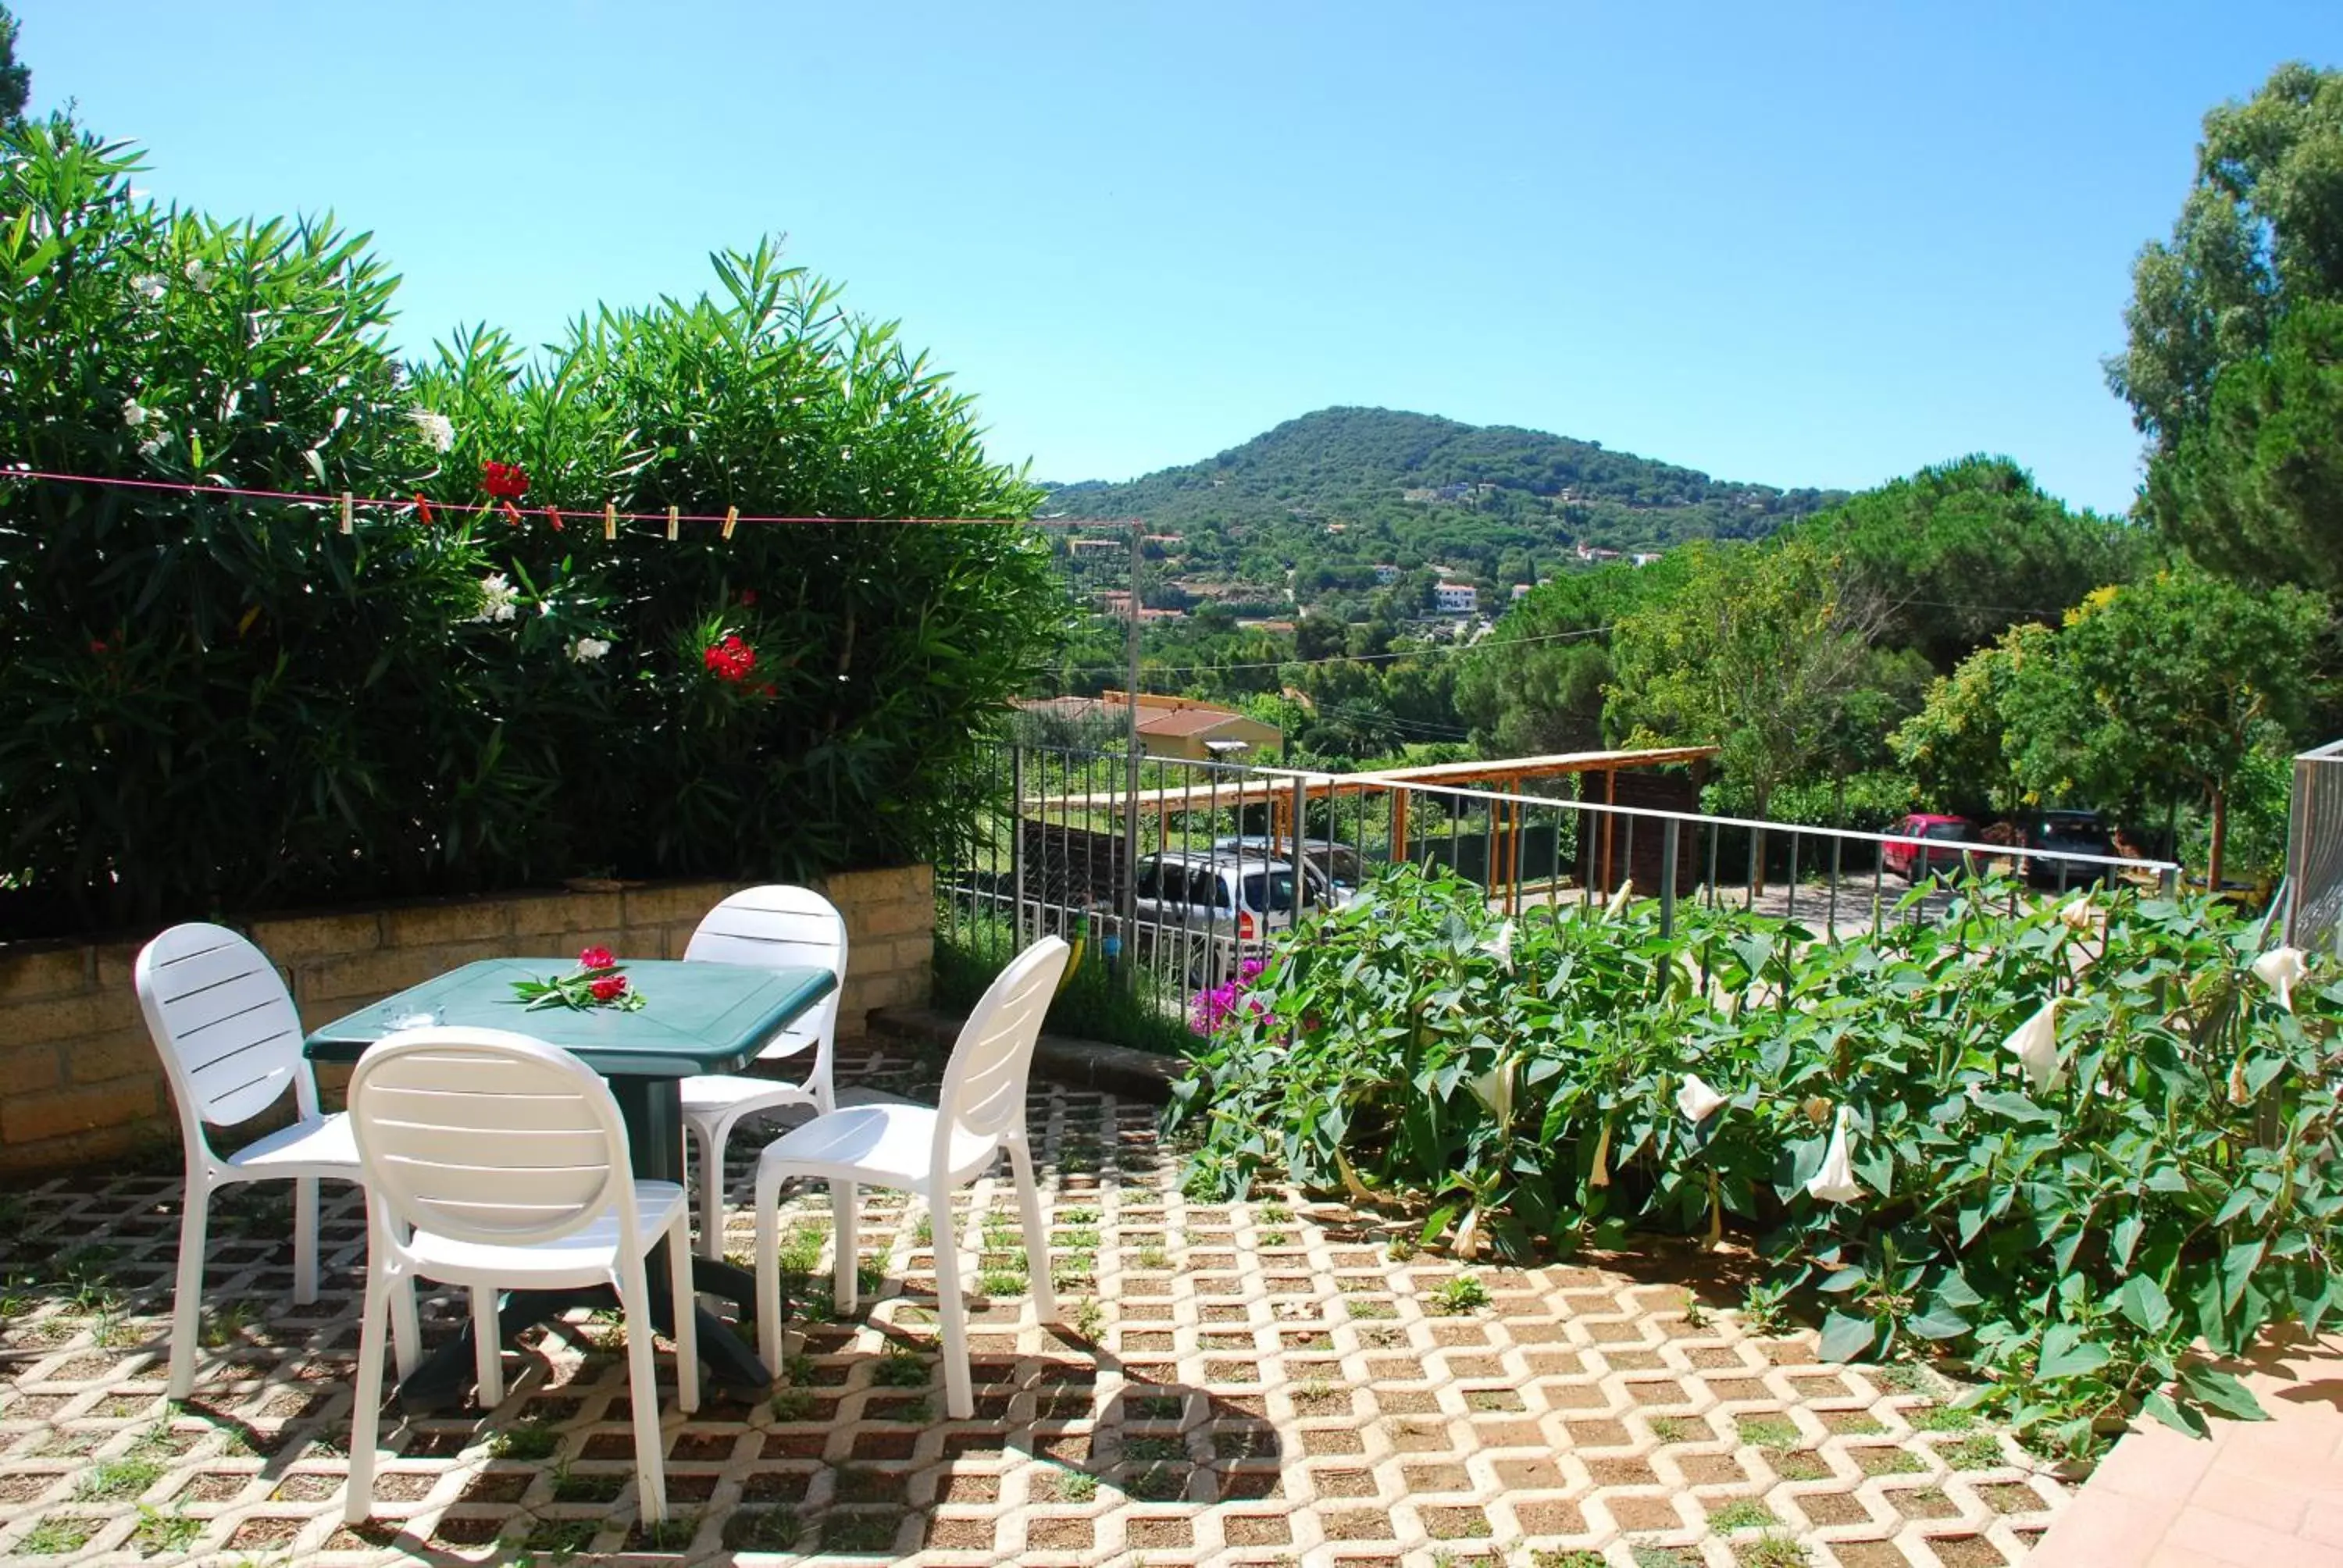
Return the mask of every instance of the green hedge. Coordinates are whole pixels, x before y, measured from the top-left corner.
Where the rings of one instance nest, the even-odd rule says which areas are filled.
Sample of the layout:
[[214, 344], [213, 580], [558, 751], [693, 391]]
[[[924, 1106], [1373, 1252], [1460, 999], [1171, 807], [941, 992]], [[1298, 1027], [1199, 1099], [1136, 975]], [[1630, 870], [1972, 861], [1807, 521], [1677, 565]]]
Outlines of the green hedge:
[[[0, 146], [1, 454], [27, 469], [317, 494], [427, 498], [434, 516], [363, 512], [347, 538], [317, 506], [0, 479], [0, 935], [22, 935], [277, 905], [527, 885], [578, 874], [784, 877], [931, 855], [959, 819], [952, 785], [971, 739], [1038, 666], [1067, 613], [1044, 558], [1016, 527], [877, 525], [692, 527], [673, 545], [659, 526], [553, 528], [539, 509], [1021, 518], [1034, 492], [983, 454], [969, 403], [882, 327], [843, 312], [833, 286], [779, 264], [769, 248], [716, 258], [716, 296], [582, 318], [568, 342], [526, 360], [500, 333], [463, 333], [425, 364], [397, 365], [383, 338], [396, 279], [331, 223], [221, 223], [134, 199], [129, 154], [60, 124], [17, 128]], [[517, 466], [528, 485], [508, 514], [484, 487], [489, 463]], [[709, 658], [730, 637], [754, 658]]]

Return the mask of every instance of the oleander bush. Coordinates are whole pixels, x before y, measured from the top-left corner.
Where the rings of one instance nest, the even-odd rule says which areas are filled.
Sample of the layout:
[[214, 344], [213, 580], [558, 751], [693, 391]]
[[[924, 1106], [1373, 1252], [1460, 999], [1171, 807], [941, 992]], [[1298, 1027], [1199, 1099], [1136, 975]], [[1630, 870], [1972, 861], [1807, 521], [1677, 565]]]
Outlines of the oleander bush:
[[2245, 1386], [2189, 1352], [2235, 1352], [2272, 1323], [2330, 1324], [2343, 1307], [2333, 1248], [2343, 1189], [2336, 1126], [2339, 977], [2320, 967], [2285, 998], [2251, 971], [2259, 932], [2210, 904], [2102, 893], [2090, 904], [2030, 905], [2001, 881], [1968, 884], [1941, 921], [1890, 921], [1873, 938], [1826, 942], [1785, 921], [1685, 908], [1664, 938], [1652, 903], [1536, 910], [1501, 923], [1477, 887], [1397, 869], [1351, 906], [1281, 937], [1246, 1008], [1231, 1010], [1169, 1115], [1202, 1137], [1191, 1181], [1228, 1196], [1265, 1177], [1423, 1205], [1424, 1240], [1514, 1256], [1623, 1243], [1629, 1231], [1748, 1235], [1776, 1277], [1818, 1312], [1825, 1352], [1843, 1360], [1930, 1347], [1970, 1360], [1986, 1379], [1980, 1392], [2046, 1451], [2083, 1452], [2106, 1425], [2142, 1409], [2186, 1431], [2203, 1432], [2203, 1412], [2255, 1412]]
[[1065, 597], [1022, 530], [989, 524], [719, 526], [629, 524], [618, 539], [545, 509], [1018, 519], [1035, 492], [984, 456], [969, 401], [884, 327], [845, 311], [835, 286], [780, 263], [770, 246], [717, 257], [714, 296], [581, 317], [568, 341], [531, 358], [493, 330], [462, 332], [419, 364], [399, 364], [386, 341], [396, 279], [333, 222], [226, 222], [158, 207], [132, 194], [130, 151], [58, 122], [8, 130], [0, 148], [0, 456], [15, 469], [332, 496], [420, 498], [407, 509], [365, 508], [344, 537], [333, 505], [0, 479], [0, 938], [303, 903], [539, 884], [574, 875], [794, 876], [929, 856], [951, 829], [967, 749], [1060, 634]]

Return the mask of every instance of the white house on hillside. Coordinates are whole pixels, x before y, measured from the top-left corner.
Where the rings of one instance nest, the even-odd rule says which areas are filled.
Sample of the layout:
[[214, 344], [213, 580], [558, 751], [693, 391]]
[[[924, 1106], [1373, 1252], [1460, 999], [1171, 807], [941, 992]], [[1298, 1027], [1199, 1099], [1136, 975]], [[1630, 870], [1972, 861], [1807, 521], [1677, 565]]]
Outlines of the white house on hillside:
[[1470, 615], [1477, 610], [1477, 590], [1473, 584], [1444, 580], [1435, 584], [1435, 608], [1443, 614]]

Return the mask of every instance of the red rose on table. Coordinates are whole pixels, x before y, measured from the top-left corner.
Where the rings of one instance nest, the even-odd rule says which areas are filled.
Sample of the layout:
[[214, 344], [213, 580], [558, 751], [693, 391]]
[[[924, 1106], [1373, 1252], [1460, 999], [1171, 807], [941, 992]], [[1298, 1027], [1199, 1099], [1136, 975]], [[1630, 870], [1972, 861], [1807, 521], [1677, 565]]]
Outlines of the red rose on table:
[[592, 981], [588, 990], [597, 1003], [606, 1003], [614, 1001], [625, 995], [628, 989], [628, 980], [623, 975], [610, 975]]
[[578, 960], [581, 969], [591, 970], [609, 969], [615, 966], [615, 956], [607, 947], [593, 946], [581, 950]]

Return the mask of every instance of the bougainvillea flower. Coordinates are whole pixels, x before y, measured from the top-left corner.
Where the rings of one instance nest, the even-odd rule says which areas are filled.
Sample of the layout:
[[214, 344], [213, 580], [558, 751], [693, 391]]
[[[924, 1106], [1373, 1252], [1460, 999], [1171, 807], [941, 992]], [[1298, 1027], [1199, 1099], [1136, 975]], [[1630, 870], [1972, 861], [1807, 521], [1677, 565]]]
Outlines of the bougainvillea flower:
[[605, 970], [614, 967], [616, 961], [612, 951], [606, 947], [597, 945], [582, 950], [578, 957], [578, 962], [581, 969], [590, 970]]
[[525, 496], [529, 487], [528, 476], [521, 466], [488, 460], [483, 463], [482, 487], [490, 497], [509, 499]]
[[608, 1003], [618, 1000], [627, 993], [628, 980], [622, 975], [610, 975], [593, 980], [588, 987], [589, 992], [597, 1002]]

